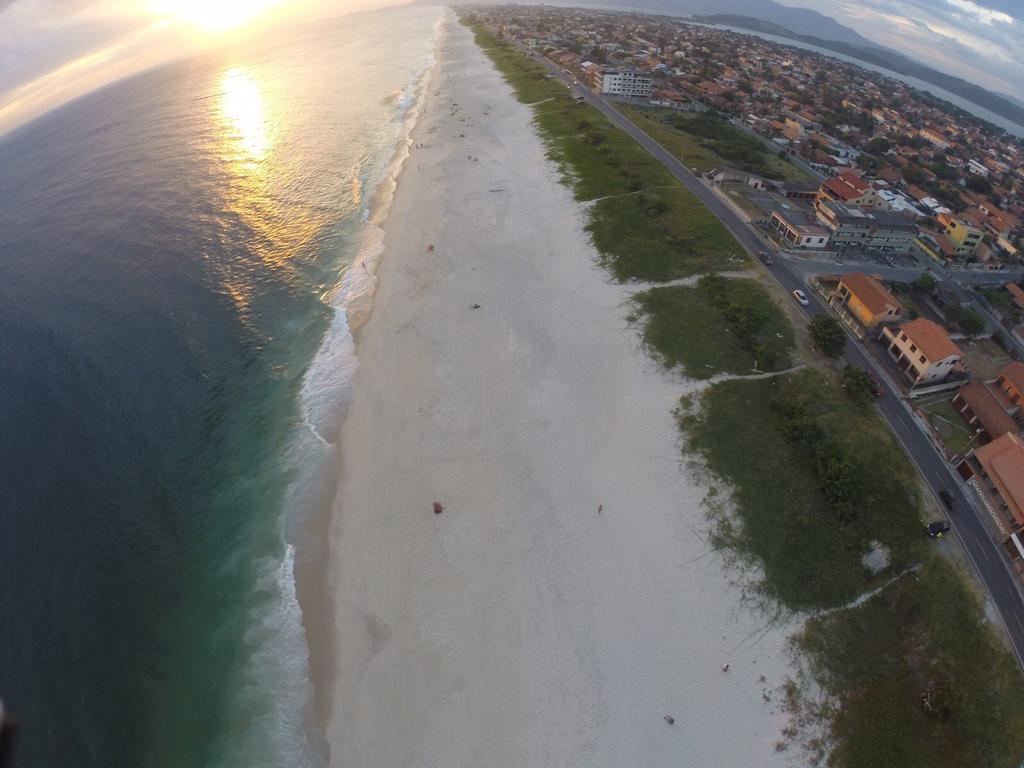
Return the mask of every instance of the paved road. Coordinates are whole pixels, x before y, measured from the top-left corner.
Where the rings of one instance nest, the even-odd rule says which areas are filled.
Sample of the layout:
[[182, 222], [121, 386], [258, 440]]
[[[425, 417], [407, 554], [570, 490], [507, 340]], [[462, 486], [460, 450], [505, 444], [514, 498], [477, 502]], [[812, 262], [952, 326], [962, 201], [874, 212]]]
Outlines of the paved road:
[[[991, 538], [979, 515], [987, 513], [972, 506], [958, 477], [915, 422], [908, 408], [885, 374], [858, 343], [848, 343], [844, 358], [847, 362], [873, 372], [883, 386], [884, 394], [877, 402], [879, 410], [937, 498], [939, 490], [948, 489], [954, 497], [954, 509], [949, 512], [949, 520], [986, 587], [1003, 620], [1019, 663], [1024, 667], [1024, 599], [1000, 545]], [[715, 214], [743, 246], [753, 254], [770, 248], [736, 212], [675, 157], [595, 93], [577, 84], [574, 78], [543, 57], [527, 51], [535, 60], [544, 65], [613, 123], [627, 133], [656, 158]], [[776, 257], [772, 266], [765, 268], [788, 293], [800, 287], [808, 296], [809, 306], [799, 308], [809, 318], [828, 311], [806, 284], [804, 274], [792, 268], [791, 262]]]
[[[857, 271], [863, 271], [881, 276], [887, 279], [909, 282], [917, 278], [925, 270], [918, 266], [900, 266], [892, 267], [874, 262], [846, 261], [839, 263], [833, 260], [798, 256], [787, 257], [791, 268], [796, 272], [807, 275], [825, 273], [844, 274]], [[939, 280], [949, 280], [964, 284], [970, 284], [988, 286], [998, 286], [1021, 276], [1021, 271], [998, 271], [942, 270], [934, 266], [931, 270]]]

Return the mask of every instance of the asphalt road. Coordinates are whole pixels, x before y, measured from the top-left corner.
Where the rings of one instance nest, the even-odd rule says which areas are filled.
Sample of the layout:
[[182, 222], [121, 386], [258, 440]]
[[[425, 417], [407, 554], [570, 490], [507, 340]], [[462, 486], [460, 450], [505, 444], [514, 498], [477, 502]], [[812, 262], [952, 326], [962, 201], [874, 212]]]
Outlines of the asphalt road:
[[[938, 491], [948, 489], [954, 498], [954, 508], [948, 512], [948, 517], [1001, 616], [1019, 663], [1024, 667], [1024, 599], [1000, 544], [993, 540], [980, 516], [988, 513], [974, 508], [964, 490], [962, 482], [914, 420], [907, 406], [884, 373], [856, 340], [851, 337], [844, 355], [845, 361], [870, 371], [883, 386], [884, 394], [877, 401], [878, 408], [938, 501]], [[543, 57], [526, 51], [537, 61], [545, 66], [574, 91], [635, 140], [657, 159], [716, 215], [742, 245], [752, 254], [772, 250], [736, 212], [710, 189], [679, 160], [656, 142], [598, 95], [576, 83], [574, 78]], [[799, 309], [809, 318], [828, 311], [809, 288], [803, 276], [794, 271], [788, 261], [775, 257], [772, 267], [764, 267], [788, 293], [800, 287], [808, 297], [809, 305]]]

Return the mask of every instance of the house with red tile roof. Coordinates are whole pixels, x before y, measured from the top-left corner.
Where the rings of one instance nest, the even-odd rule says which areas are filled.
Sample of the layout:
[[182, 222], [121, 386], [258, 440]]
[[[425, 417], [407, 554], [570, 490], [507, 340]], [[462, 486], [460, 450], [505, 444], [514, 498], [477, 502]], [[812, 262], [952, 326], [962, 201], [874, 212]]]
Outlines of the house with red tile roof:
[[977, 432], [983, 444], [1009, 433], [1019, 434], [1021, 428], [1009, 412], [1015, 408], [1007, 399], [1002, 390], [992, 382], [978, 382], [972, 382], [961, 388], [953, 399], [952, 403], [966, 423]]
[[918, 318], [895, 328], [887, 327], [883, 330], [883, 338], [888, 344], [887, 350], [899, 369], [907, 378], [911, 387], [921, 384], [937, 384], [943, 381], [955, 370], [964, 370], [963, 353], [951, 339], [943, 327], [926, 318]]
[[1019, 527], [1024, 525], [1024, 445], [1019, 435], [1008, 433], [973, 451], [973, 464], [986, 492], [1001, 505], [1001, 511]]

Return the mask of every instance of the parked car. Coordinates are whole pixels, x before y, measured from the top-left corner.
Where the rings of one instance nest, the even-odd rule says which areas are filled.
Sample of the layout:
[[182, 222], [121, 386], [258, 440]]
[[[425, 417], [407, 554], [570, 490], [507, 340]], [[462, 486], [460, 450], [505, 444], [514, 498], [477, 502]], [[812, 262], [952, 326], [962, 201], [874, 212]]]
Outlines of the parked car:
[[809, 301], [805, 293], [802, 290], [798, 289], [792, 292], [792, 295], [797, 302], [803, 306], [809, 306]]
[[884, 390], [882, 386], [878, 380], [874, 377], [869, 374], [869, 378], [871, 383], [871, 392], [876, 398], [884, 395]]
[[886, 255], [885, 260], [889, 266], [893, 267], [897, 267], [897, 263], [895, 259], [891, 256], [887, 256]]
[[926, 525], [926, 531], [927, 535], [932, 538], [942, 538], [944, 534], [950, 531], [951, 527], [948, 521], [942, 520], [938, 520]]
[[950, 491], [946, 489], [942, 489], [939, 491], [939, 495], [942, 501], [948, 509], [952, 510], [955, 506], [955, 501], [953, 496]]

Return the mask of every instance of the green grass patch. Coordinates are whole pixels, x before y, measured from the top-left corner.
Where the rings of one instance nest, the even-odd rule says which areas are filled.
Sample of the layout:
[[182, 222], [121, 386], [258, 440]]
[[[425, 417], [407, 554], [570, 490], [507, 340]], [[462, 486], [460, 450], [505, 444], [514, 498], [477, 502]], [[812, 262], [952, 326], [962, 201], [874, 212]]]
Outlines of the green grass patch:
[[771, 179], [785, 181], [799, 181], [809, 179], [804, 171], [771, 151], [763, 142], [730, 124], [725, 120], [709, 113], [686, 113], [664, 108], [640, 107], [616, 104], [617, 109], [690, 167], [705, 171], [728, 165]]
[[711, 471], [732, 486], [737, 516], [717, 515], [718, 541], [752, 557], [764, 568], [761, 589], [792, 609], [824, 608], [846, 603], [877, 582], [860, 562], [874, 539], [890, 548], [893, 569], [898, 570], [914, 560], [923, 541], [913, 470], [880, 418], [848, 401], [829, 378], [819, 371], [806, 370], [769, 379], [728, 381], [716, 385], [704, 392], [698, 409], [682, 410], [681, 424], [693, 448], [703, 457]]
[[724, 160], [711, 149], [703, 146], [697, 137], [669, 126], [663, 119], [668, 110], [649, 108], [638, 108], [622, 103], [613, 103], [614, 107], [622, 113], [671, 153], [689, 167], [705, 172], [724, 165]]
[[979, 605], [947, 562], [932, 556], [918, 573], [905, 575], [856, 610], [840, 611], [810, 620], [797, 643], [810, 658], [815, 679], [835, 705], [828, 707], [830, 753], [827, 765], [845, 768], [875, 768], [883, 765], [904, 768], [959, 768], [963, 766], [1017, 766], [1024, 751], [1024, 700], [1020, 695], [1021, 675], [1013, 659], [984, 622]]
[[547, 75], [547, 70], [515, 48], [491, 36], [481, 26], [468, 22], [480, 47], [486, 52], [523, 102], [534, 105], [535, 121], [551, 158], [558, 164], [564, 180], [579, 201], [595, 201], [588, 211], [588, 229], [605, 265], [619, 281], [663, 282], [690, 275], [736, 268], [747, 261], [746, 253], [720, 221], [661, 164], [625, 133], [612, 126], [598, 110], [574, 100], [565, 86]]
[[744, 374], [783, 370], [791, 365], [790, 352], [793, 345], [792, 329], [785, 316], [763, 287], [754, 280], [709, 276], [700, 280], [696, 286], [672, 286], [655, 288], [634, 296], [639, 313], [646, 319], [644, 343], [670, 368], [681, 367], [689, 377], [701, 379], [720, 373]]
[[947, 448], [954, 453], [961, 454], [970, 449], [974, 436], [972, 430], [968, 428], [962, 417], [952, 404], [951, 400], [944, 400], [922, 406], [921, 409], [927, 416], [934, 429], [938, 432]]
[[682, 187], [668, 187], [600, 200], [593, 205], [587, 229], [602, 257], [603, 263], [621, 283], [634, 280], [660, 282], [702, 273], [744, 268], [749, 262], [745, 253], [711, 212]]

